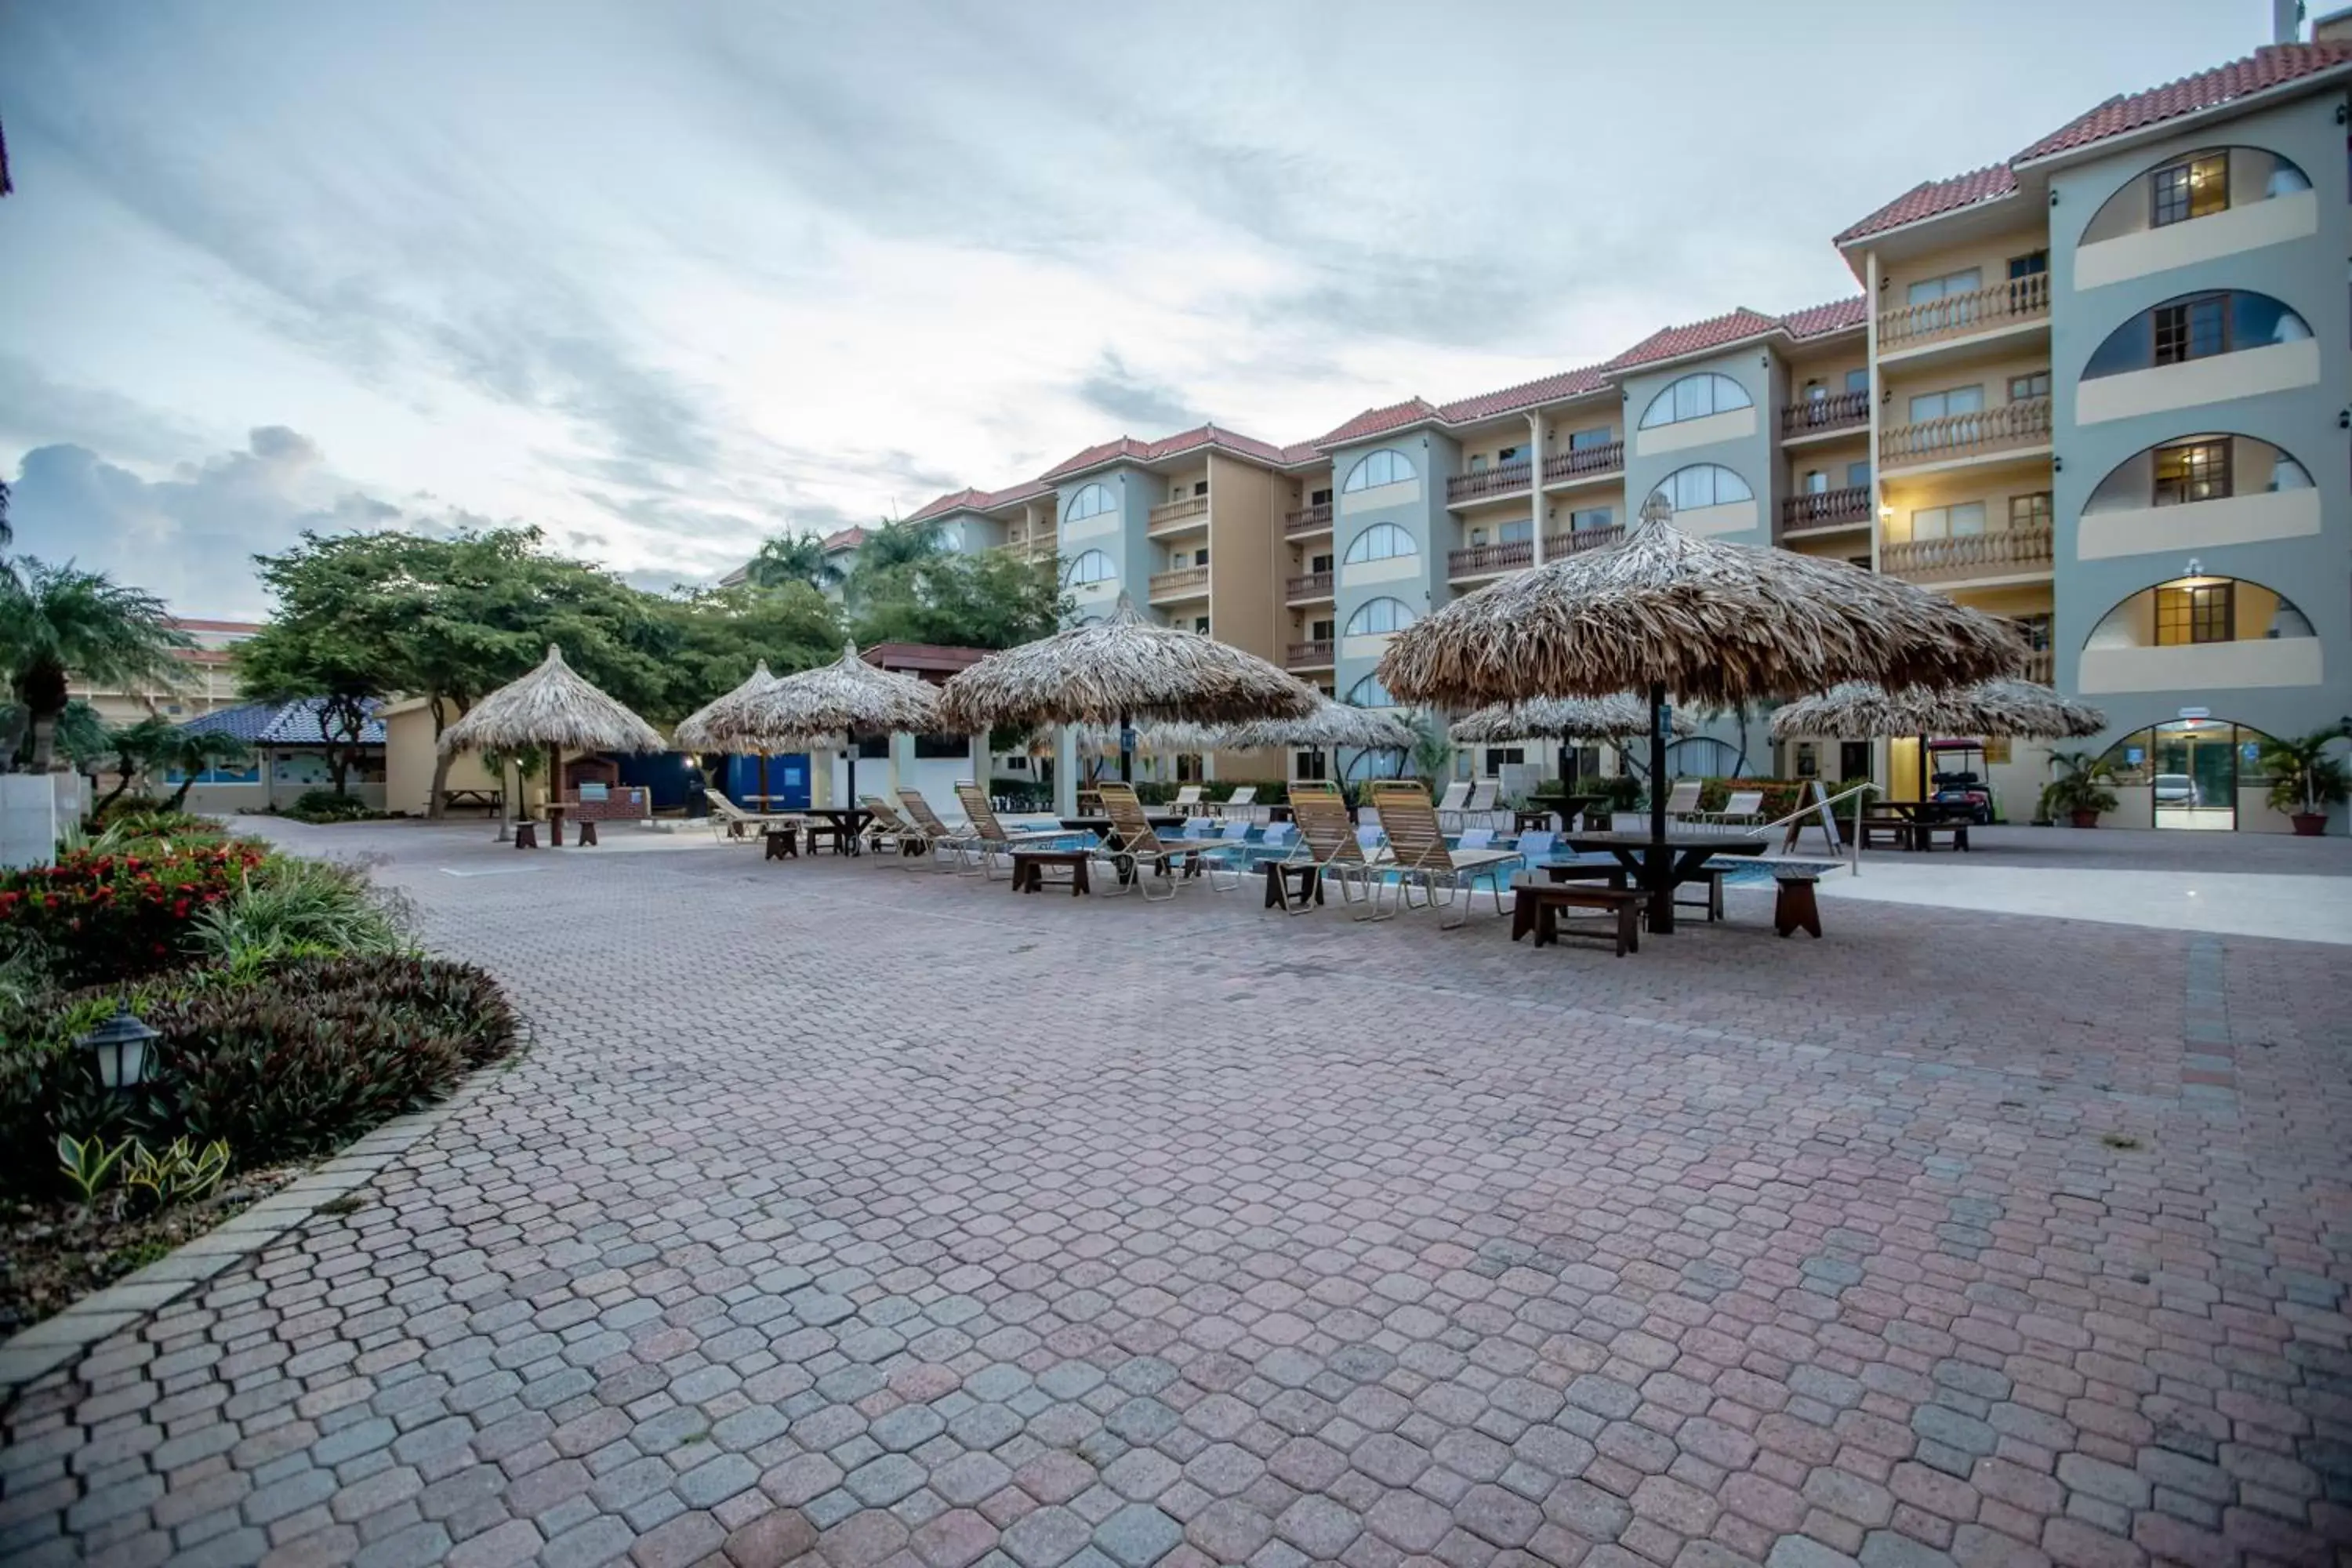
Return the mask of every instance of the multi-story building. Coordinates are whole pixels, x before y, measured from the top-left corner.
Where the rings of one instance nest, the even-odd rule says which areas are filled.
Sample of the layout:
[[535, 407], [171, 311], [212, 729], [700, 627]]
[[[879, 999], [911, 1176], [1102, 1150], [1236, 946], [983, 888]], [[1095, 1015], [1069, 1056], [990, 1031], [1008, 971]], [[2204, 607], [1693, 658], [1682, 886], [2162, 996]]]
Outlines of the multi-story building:
[[[1835, 238], [1864, 293], [1782, 315], [1744, 310], [1657, 332], [1606, 362], [1449, 404], [1410, 401], [1366, 410], [1317, 438], [1285, 447], [1209, 425], [1157, 441], [1121, 437], [1004, 490], [945, 495], [914, 515], [954, 531], [956, 543], [1055, 558], [1080, 618], [1104, 614], [1122, 592], [1160, 618], [1249, 647], [1348, 701], [1387, 705], [1373, 671], [1389, 636], [1453, 597], [1565, 553], [1616, 541], [1644, 497], [1664, 492], [1685, 530], [1833, 558], [1904, 577], [2019, 623], [2032, 652], [2029, 673], [2107, 709], [2126, 823], [2284, 827], [2249, 782], [2260, 737], [2309, 731], [2352, 710], [2352, 305], [2342, 270], [2352, 253], [2345, 128], [2352, 78], [2352, 12], [2319, 22], [2316, 36], [2097, 107], [2002, 163], [1909, 190]], [[1899, 796], [1922, 787], [1916, 742], [1793, 742], [1770, 753], [1759, 713], [1714, 716], [1677, 759], [1680, 772], [1880, 777]], [[2012, 816], [2025, 816], [2046, 773], [2048, 748], [1991, 742], [1989, 770]]]
[[241, 700], [234, 668], [234, 647], [262, 630], [258, 623], [173, 617], [169, 624], [190, 638], [193, 646], [175, 654], [175, 680], [169, 686], [143, 684], [133, 687], [93, 686], [77, 678], [68, 684], [70, 696], [88, 700], [109, 726], [124, 726], [152, 716], [163, 716], [177, 722], [208, 714]]

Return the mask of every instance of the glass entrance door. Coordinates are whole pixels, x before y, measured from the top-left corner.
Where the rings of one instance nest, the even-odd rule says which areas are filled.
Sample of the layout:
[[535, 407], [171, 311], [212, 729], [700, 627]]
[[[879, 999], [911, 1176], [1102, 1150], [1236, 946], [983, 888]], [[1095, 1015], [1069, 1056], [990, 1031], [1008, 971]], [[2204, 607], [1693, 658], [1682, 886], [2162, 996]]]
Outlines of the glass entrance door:
[[2235, 828], [2238, 785], [2237, 727], [2226, 722], [2191, 720], [2157, 726], [2152, 751], [2154, 826], [2159, 828], [2228, 830]]

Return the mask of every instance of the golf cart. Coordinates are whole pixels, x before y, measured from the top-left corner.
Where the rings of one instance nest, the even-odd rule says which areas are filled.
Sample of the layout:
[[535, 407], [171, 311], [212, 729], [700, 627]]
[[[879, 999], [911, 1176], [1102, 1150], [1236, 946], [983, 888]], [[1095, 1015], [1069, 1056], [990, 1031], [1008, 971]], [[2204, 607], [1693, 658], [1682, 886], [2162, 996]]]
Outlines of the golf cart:
[[1927, 750], [1930, 763], [1931, 800], [1952, 815], [1966, 814], [1969, 821], [1979, 826], [1991, 824], [1994, 816], [1994, 799], [1984, 776], [1986, 763], [1982, 742], [1975, 740], [1936, 740], [1928, 742]]

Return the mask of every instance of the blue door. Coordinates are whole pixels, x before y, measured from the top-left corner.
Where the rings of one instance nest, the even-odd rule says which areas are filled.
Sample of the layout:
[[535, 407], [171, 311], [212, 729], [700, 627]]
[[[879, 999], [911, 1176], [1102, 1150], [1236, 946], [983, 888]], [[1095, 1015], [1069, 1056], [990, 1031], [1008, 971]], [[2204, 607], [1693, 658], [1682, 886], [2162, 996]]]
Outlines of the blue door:
[[[772, 756], [767, 760], [765, 793], [774, 797], [766, 804], [770, 809], [805, 809], [811, 803], [811, 776], [808, 758], [804, 752]], [[730, 798], [742, 804], [761, 792], [760, 759], [755, 756], [731, 755], [728, 758], [722, 784]]]

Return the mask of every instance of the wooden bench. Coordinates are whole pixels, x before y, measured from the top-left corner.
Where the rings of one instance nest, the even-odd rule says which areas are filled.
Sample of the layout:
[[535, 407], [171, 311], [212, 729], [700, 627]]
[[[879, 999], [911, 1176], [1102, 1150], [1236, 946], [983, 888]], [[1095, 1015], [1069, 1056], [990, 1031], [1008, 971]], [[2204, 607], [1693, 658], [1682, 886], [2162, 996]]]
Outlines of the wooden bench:
[[1324, 900], [1318, 865], [1312, 861], [1287, 862], [1268, 860], [1265, 865], [1265, 908], [1286, 908], [1292, 903], [1322, 905]]
[[443, 790], [440, 799], [445, 812], [460, 808], [483, 809], [494, 816], [503, 810], [504, 797], [503, 789], [458, 788]]
[[1946, 817], [1916, 820], [1909, 825], [1909, 847], [1918, 852], [1931, 850], [1937, 835], [1947, 834], [1952, 837], [1955, 852], [1969, 851], [1969, 822], [1964, 817]]
[[1811, 871], [1776, 870], [1777, 897], [1774, 921], [1777, 933], [1784, 938], [1801, 928], [1815, 939], [1822, 935], [1815, 890], [1819, 876]]
[[1860, 847], [1865, 850], [1877, 847], [1880, 838], [1898, 848], [1908, 848], [1910, 842], [1909, 834], [1910, 819], [1899, 813], [1866, 813], [1862, 816], [1859, 828]]
[[800, 826], [794, 825], [770, 825], [762, 828], [763, 858], [771, 860], [790, 858], [800, 858]]
[[1571, 908], [1598, 909], [1615, 916], [1611, 922], [1591, 922], [1596, 929], [1588, 931], [1576, 929], [1584, 922], [1568, 921], [1570, 933], [1614, 942], [1617, 957], [1639, 951], [1640, 924], [1647, 893], [1620, 887], [1594, 887], [1580, 881], [1538, 880], [1525, 872], [1514, 879], [1513, 941], [1532, 931], [1535, 946], [1557, 944], [1562, 932], [1559, 910]]
[[1067, 875], [1055, 880], [1067, 882], [1073, 897], [1091, 893], [1088, 863], [1093, 851], [1075, 848], [1016, 848], [1011, 851], [1013, 868], [1012, 887], [1016, 893], [1037, 893], [1046, 885], [1045, 871], [1048, 867], [1066, 868]]

